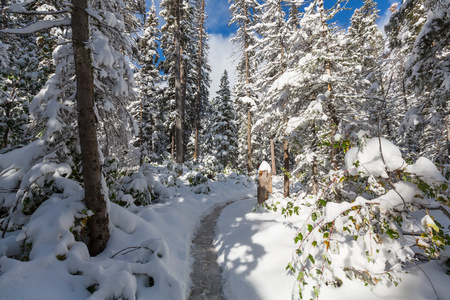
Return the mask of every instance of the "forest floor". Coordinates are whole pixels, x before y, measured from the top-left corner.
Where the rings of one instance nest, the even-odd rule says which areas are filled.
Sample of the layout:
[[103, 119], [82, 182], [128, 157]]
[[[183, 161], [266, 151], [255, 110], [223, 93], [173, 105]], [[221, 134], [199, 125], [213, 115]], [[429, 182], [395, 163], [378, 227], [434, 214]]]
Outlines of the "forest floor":
[[[39, 207], [29, 222], [20, 230], [9, 232], [0, 241], [0, 300], [78, 300], [82, 299], [99, 300], [107, 299], [178, 300], [188, 299], [197, 300], [275, 300], [290, 300], [296, 284], [296, 275], [285, 269], [298, 247], [294, 241], [295, 235], [309, 214], [312, 207], [300, 199], [284, 199], [282, 191], [283, 183], [282, 175], [274, 177], [274, 193], [269, 196], [268, 204], [279, 203], [280, 207], [286, 206], [287, 200], [296, 201], [301, 208], [298, 215], [286, 218], [281, 213], [257, 206], [255, 181], [251, 178], [232, 173], [208, 182], [208, 194], [199, 193], [198, 186], [190, 186], [190, 179], [194, 173], [186, 173], [165, 188], [165, 199], [152, 205], [123, 207], [112, 202], [109, 207], [111, 236], [104, 253], [91, 258], [84, 243], [74, 240], [72, 232], [74, 222], [83, 208], [83, 191], [77, 191], [63, 199], [49, 199]], [[364, 286], [363, 282], [343, 278], [340, 288], [321, 286], [320, 299], [347, 300], [409, 299], [416, 300], [447, 299], [450, 294], [449, 277], [435, 260], [416, 266], [410, 265], [397, 288], [384, 281], [373, 287]], [[152, 172], [162, 183], [170, 182], [169, 175], [155, 168]], [[17, 259], [11, 253], [23, 253]], [[450, 225], [446, 222], [441, 224], [446, 228]], [[295, 196], [295, 184], [292, 189]]]

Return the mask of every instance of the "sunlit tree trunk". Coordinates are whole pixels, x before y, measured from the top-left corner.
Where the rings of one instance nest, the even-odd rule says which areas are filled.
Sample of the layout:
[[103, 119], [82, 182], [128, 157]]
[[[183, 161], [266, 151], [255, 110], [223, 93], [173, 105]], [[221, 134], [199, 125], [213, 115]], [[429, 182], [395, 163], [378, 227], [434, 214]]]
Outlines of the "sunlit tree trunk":
[[276, 166], [275, 153], [274, 138], [272, 135], [270, 139], [271, 150], [271, 154], [272, 170], [272, 175], [276, 175]]
[[76, 96], [78, 116], [78, 126], [80, 141], [81, 157], [82, 161], [85, 192], [85, 201], [87, 208], [94, 213], [89, 219], [88, 223], [89, 239], [89, 244], [88, 246], [90, 254], [94, 256], [102, 252], [105, 248], [110, 235], [108, 224], [109, 220], [104, 192], [101, 185], [102, 178], [100, 157], [96, 129], [97, 120], [94, 110], [94, 84], [90, 50], [84, 45], [89, 39], [89, 16], [87, 12], [87, 0], [72, 0], [73, 9], [72, 16], [72, 24], [73, 46], [76, 76]]
[[[251, 111], [251, 107], [248, 103], [247, 118], [247, 167], [248, 173], [252, 172], [253, 168], [252, 161], [252, 154], [251, 133], [251, 124], [252, 120]], [[245, 35], [244, 46], [245, 63], [246, 73], [246, 96], [250, 98], [250, 71], [249, 56], [248, 52], [249, 44], [248, 37], [249, 36]], [[244, 32], [247, 32], [247, 21], [244, 24]], [[245, 9], [246, 18], [248, 14], [247, 9]]]
[[176, 53], [175, 58], [175, 79], [176, 101], [176, 110], [177, 112], [175, 124], [175, 139], [176, 161], [179, 164], [183, 164], [184, 160], [184, 142], [183, 138], [184, 116], [184, 106], [185, 106], [182, 87], [182, 67], [181, 57], [182, 53], [181, 36], [181, 11], [183, 0], [175, 0], [175, 24], [174, 28], [175, 32], [175, 49]]
[[199, 138], [200, 116], [200, 103], [201, 97], [202, 67], [203, 45], [204, 9], [205, 5], [205, 2], [206, 1], [202, 0], [201, 5], [200, 18], [199, 29], [198, 51], [197, 74], [197, 92], [195, 104], [195, 112], [196, 116], [195, 121], [195, 131], [194, 152], [194, 160], [198, 160], [199, 154]]

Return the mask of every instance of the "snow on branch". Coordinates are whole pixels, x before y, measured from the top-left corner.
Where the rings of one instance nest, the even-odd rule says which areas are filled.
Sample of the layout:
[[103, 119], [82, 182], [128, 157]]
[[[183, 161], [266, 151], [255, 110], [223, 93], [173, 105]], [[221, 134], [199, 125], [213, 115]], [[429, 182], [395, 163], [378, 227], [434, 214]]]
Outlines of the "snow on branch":
[[66, 18], [57, 20], [44, 20], [38, 21], [23, 28], [7, 29], [1, 30], [0, 32], [6, 33], [9, 34], [29, 34], [37, 32], [43, 30], [49, 29], [60, 26], [67, 26], [71, 24], [71, 18], [67, 17]]
[[16, 3], [9, 6], [5, 8], [5, 12], [10, 13], [20, 14], [27, 15], [55, 15], [67, 13], [70, 11], [66, 9], [55, 11], [31, 11], [27, 9], [27, 8], [31, 6], [37, 2], [36, 0], [29, 0], [20, 3]]

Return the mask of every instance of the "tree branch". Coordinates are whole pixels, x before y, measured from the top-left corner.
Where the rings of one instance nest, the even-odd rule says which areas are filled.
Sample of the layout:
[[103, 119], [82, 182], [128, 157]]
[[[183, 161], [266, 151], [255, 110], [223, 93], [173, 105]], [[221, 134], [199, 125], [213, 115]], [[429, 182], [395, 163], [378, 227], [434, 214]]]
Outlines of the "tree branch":
[[8, 34], [31, 34], [39, 31], [61, 26], [67, 26], [71, 25], [71, 18], [67, 17], [66, 18], [53, 21], [49, 20], [44, 20], [38, 21], [23, 28], [9, 29], [5, 29], [0, 31], [0, 32]]

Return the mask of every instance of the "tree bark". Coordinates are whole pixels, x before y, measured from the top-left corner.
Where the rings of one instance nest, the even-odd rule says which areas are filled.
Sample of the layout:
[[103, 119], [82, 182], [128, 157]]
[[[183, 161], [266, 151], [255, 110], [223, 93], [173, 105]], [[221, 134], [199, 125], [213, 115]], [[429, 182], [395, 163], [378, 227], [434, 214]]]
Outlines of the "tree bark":
[[201, 7], [200, 15], [199, 32], [198, 54], [197, 71], [197, 92], [195, 104], [195, 111], [196, 115], [195, 124], [195, 132], [194, 153], [194, 160], [198, 160], [199, 154], [199, 138], [200, 116], [200, 103], [201, 97], [202, 67], [203, 45], [203, 32], [204, 14], [205, 0], [202, 0]]
[[272, 192], [272, 181], [271, 174], [269, 174], [267, 170], [263, 171], [260, 171], [258, 175], [257, 199], [259, 205], [260, 204], [264, 202], [268, 199], [268, 194]]
[[175, 0], [175, 24], [174, 28], [175, 34], [175, 49], [176, 53], [175, 58], [175, 79], [176, 101], [176, 110], [177, 112], [175, 126], [175, 135], [176, 157], [176, 162], [179, 164], [183, 164], [184, 160], [184, 142], [183, 138], [184, 106], [185, 105], [184, 100], [182, 88], [182, 61], [181, 53], [182, 48], [181, 43], [181, 9], [183, 0]]
[[[313, 195], [317, 195], [318, 193], [318, 167], [316, 155], [315, 155], [313, 159], [313, 161], [311, 169], [312, 175], [311, 173], [312, 185], [312, 191]], [[311, 129], [313, 137], [312, 140], [311, 144], [311, 149], [314, 154], [317, 150], [318, 144], [318, 140], [316, 132], [315, 123], [314, 119], [311, 124]]]
[[[251, 120], [252, 120], [250, 103], [248, 105], [247, 116], [247, 167], [248, 173], [252, 172], [253, 168], [252, 161], [252, 155], [251, 132]], [[247, 19], [244, 24], [244, 30], [245, 34], [244, 41], [245, 66], [246, 70], [246, 96], [250, 98], [250, 93], [249, 89], [250, 87], [250, 72], [249, 57], [248, 53], [249, 43], [247, 33]], [[245, 13], [246, 19], [248, 16], [248, 12], [246, 7], [245, 9]]]
[[142, 166], [144, 158], [143, 149], [143, 106], [142, 101], [141, 99], [140, 106], [140, 126], [139, 130], [140, 140], [140, 160], [139, 165]]
[[289, 163], [289, 155], [288, 140], [286, 136], [283, 140], [283, 149], [284, 157], [283, 155], [284, 171], [284, 191], [283, 195], [285, 198], [290, 196], [290, 189], [289, 191], [290, 179], [288, 173], [290, 168]]
[[274, 142], [274, 138], [272, 135], [270, 139], [271, 150], [271, 154], [272, 170], [272, 175], [276, 175], [276, 168], [275, 151]]
[[87, 7], [87, 0], [72, 0], [73, 7], [72, 18], [73, 47], [75, 64], [76, 78], [76, 86], [77, 90], [76, 94], [78, 117], [78, 126], [80, 141], [81, 157], [83, 168], [82, 175], [83, 173], [85, 192], [85, 202], [88, 209], [93, 211], [94, 215], [90, 217], [88, 222], [89, 242], [88, 246], [90, 254], [94, 256], [102, 252], [106, 246], [110, 235], [109, 228], [109, 220], [104, 193], [101, 182], [102, 181], [101, 166], [96, 129], [97, 120], [94, 110], [94, 84], [90, 50], [84, 45], [89, 39], [89, 17], [86, 11]]

